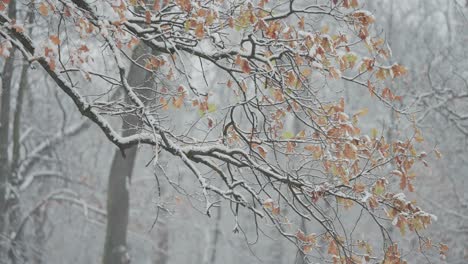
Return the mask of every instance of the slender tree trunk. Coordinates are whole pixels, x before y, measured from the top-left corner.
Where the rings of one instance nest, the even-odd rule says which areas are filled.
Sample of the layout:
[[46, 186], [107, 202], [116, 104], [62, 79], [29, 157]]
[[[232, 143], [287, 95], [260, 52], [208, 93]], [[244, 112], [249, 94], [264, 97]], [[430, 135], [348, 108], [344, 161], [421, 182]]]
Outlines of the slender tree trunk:
[[[130, 262], [130, 258], [127, 243], [127, 229], [129, 218], [129, 188], [131, 176], [135, 161], [137, 150], [137, 146], [133, 146], [125, 151], [125, 158], [119, 150], [115, 151], [108, 180], [107, 201], [107, 223], [103, 262], [105, 264], [122, 264]], [[136, 132], [135, 128], [141, 126], [140, 119], [133, 115], [123, 116], [122, 132], [123, 136], [129, 136]], [[134, 65], [132, 65], [130, 69], [128, 81], [131, 86], [138, 86], [144, 84], [147, 76], [145, 71]], [[140, 45], [134, 50], [133, 59], [139, 59], [141, 55], [149, 52], [148, 48]], [[142, 96], [148, 98], [148, 92], [142, 92]]]
[[20, 132], [21, 128], [21, 116], [23, 107], [24, 97], [27, 87], [28, 83], [28, 79], [27, 72], [28, 74], [29, 65], [25, 62], [22, 68], [19, 86], [15, 111], [14, 115], [13, 128], [13, 132], [12, 136], [13, 140], [12, 165], [12, 171], [17, 169], [19, 163], [20, 155], [20, 148], [21, 144], [20, 140], [21, 134]]
[[[11, 93], [12, 87], [11, 83], [13, 75], [13, 69], [15, 49], [12, 47], [10, 56], [6, 59], [2, 73], [2, 80], [0, 94], [1, 99], [0, 100], [1, 105], [0, 108], [0, 233], [8, 237], [8, 228], [7, 224], [8, 220], [8, 198], [9, 200], [7, 189], [10, 176], [10, 170], [8, 146], [9, 146], [9, 135], [10, 113]], [[6, 252], [7, 247], [3, 246], [9, 244], [9, 241], [1, 241], [5, 239], [0, 238], [0, 259], [7, 259]], [[15, 19], [16, 17], [16, 5], [13, 1], [9, 6], [8, 14], [10, 18]]]
[[[12, 136], [13, 146], [12, 159], [10, 169], [10, 177], [9, 181], [12, 185], [17, 184], [17, 176], [16, 171], [18, 167], [20, 154], [20, 146], [21, 144], [20, 139], [21, 117], [24, 95], [26, 89], [28, 77], [27, 79], [28, 64], [26, 62], [23, 66], [21, 73], [19, 86], [14, 115], [13, 126], [13, 132]], [[26, 245], [23, 240], [23, 233], [19, 233], [16, 237], [14, 244], [10, 247], [9, 256], [13, 264], [14, 263], [26, 263]], [[10, 213], [9, 218], [10, 228], [17, 229], [15, 225], [19, 222], [22, 217], [22, 214], [19, 199], [16, 197], [10, 200], [9, 205], [8, 205]]]
[[157, 238], [157, 244], [158, 248], [156, 251], [155, 257], [153, 261], [154, 264], [167, 264], [169, 259], [169, 243], [168, 245], [169, 238], [169, 234], [166, 221], [162, 221], [159, 225], [158, 227]]
[[33, 229], [34, 235], [33, 248], [33, 252], [34, 252], [31, 256], [31, 263], [36, 264], [40, 264], [44, 263], [44, 254], [43, 250], [45, 246], [44, 244], [46, 240], [46, 233], [44, 228], [47, 220], [46, 211], [39, 209], [33, 215]]
[[[13, 64], [14, 56], [13, 54], [8, 58], [6, 60], [2, 75], [1, 105], [0, 120], [0, 215], [0, 233], [8, 237], [7, 219], [8, 205], [7, 207], [8, 201], [7, 192], [10, 170], [8, 146], [9, 144], [9, 132], [10, 114], [11, 80], [13, 72]], [[6, 247], [4, 245], [8, 244], [8, 241], [0, 241], [2, 243], [0, 247], [0, 259], [5, 259], [5, 251]], [[3, 236], [0, 240], [4, 240]]]
[[[167, 211], [161, 208], [158, 213], [158, 217], [157, 221], [154, 226], [156, 230], [151, 230], [152, 238], [156, 244], [156, 248], [154, 248], [154, 252], [152, 262], [154, 264], [167, 264], [169, 260], [169, 233], [167, 221], [168, 215]], [[161, 182], [158, 187], [161, 194], [165, 193], [166, 186]], [[163, 199], [164, 196], [160, 196], [160, 199]]]
[[208, 240], [207, 238], [208, 245], [206, 246], [206, 250], [204, 260], [204, 264], [216, 264], [217, 246], [218, 242], [220, 233], [220, 224], [222, 211], [221, 210], [221, 206], [217, 206], [219, 207], [216, 207], [216, 216], [215, 223], [214, 227], [207, 231], [211, 233], [212, 234], [208, 234]]

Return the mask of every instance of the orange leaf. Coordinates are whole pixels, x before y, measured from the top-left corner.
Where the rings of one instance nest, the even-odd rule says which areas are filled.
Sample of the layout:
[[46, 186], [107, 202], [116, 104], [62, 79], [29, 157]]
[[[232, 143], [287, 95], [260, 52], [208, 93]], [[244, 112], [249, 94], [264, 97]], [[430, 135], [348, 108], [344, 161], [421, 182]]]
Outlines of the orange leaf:
[[356, 183], [355, 185], [354, 183], [353, 189], [355, 192], [360, 193], [364, 192], [366, 186], [362, 183]]
[[184, 96], [182, 95], [176, 98], [173, 98], [173, 103], [174, 107], [179, 108], [183, 105], [184, 100]]
[[153, 7], [154, 12], [155, 11], [159, 11], [160, 9], [160, 0], [155, 0]]
[[151, 18], [152, 16], [150, 11], [148, 9], [145, 13], [145, 23], [147, 24], [151, 24]]
[[346, 158], [351, 159], [356, 159], [357, 157], [357, 147], [354, 145], [350, 143], [346, 143], [344, 149], [343, 153]]
[[286, 148], [288, 153], [290, 153], [294, 152], [295, 146], [296, 148], [296, 143], [291, 141], [289, 141], [288, 143], [287, 141], [287, 145]]
[[195, 34], [197, 38], [201, 39], [203, 38], [205, 34], [203, 25], [202, 23], [198, 23], [195, 29]]
[[330, 76], [335, 79], [340, 79], [341, 77], [341, 71], [333, 67], [330, 67], [329, 70]]
[[407, 73], [407, 69], [403, 66], [396, 64], [394, 64], [391, 68], [393, 75], [394, 78], [404, 75]]
[[48, 16], [48, 13], [49, 9], [47, 5], [44, 2], [40, 2], [42, 3], [40, 4], [38, 9], [39, 13], [43, 16]]
[[288, 73], [287, 84], [292, 87], [295, 86], [297, 86], [297, 79], [296, 75], [293, 71], [289, 71]]
[[280, 208], [278, 207], [273, 207], [272, 210], [272, 214], [275, 215], [279, 215], [280, 213]]
[[379, 69], [376, 74], [377, 79], [381, 80], [385, 80], [386, 78], [386, 70], [382, 68], [379, 68]]
[[79, 47], [81, 48], [78, 48], [79, 51], [84, 52], [89, 52], [90, 51], [87, 45], [84, 44]]
[[375, 94], [375, 88], [369, 80], [368, 79], [367, 85], [369, 92], [372, 98]]
[[284, 101], [283, 93], [280, 89], [276, 89], [275, 91], [274, 89], [273, 95], [275, 99], [276, 102], [280, 102]]
[[303, 30], [305, 26], [305, 18], [302, 16], [299, 21], [298, 24], [299, 29]]
[[228, 25], [230, 28], [234, 28], [235, 25], [233, 17], [229, 17], [228, 20]]
[[56, 35], [51, 35], [49, 38], [53, 44], [58, 45], [60, 45], [61, 42], [58, 36]]
[[50, 59], [49, 63], [48, 63], [51, 70], [54, 71], [55, 71], [56, 65], [55, 60], [51, 59]]
[[247, 91], [247, 86], [245, 82], [246, 81], [242, 81], [241, 84], [241, 88], [244, 93]]
[[328, 254], [333, 255], [337, 255], [339, 254], [336, 244], [337, 243], [333, 240], [332, 240], [329, 245], [328, 248]]
[[167, 101], [164, 97], [160, 97], [159, 101], [162, 106], [163, 111], [164, 110], [168, 110], [169, 108], [169, 103], [168, 105]]
[[246, 59], [242, 59], [241, 62], [241, 68], [244, 73], [248, 74], [252, 71], [251, 70], [249, 63]]
[[313, 248], [312, 245], [304, 245], [302, 248], [304, 252], [304, 253], [308, 253], [312, 251]]
[[263, 147], [259, 146], [257, 148], [260, 154], [263, 158], [265, 158], [267, 154], [267, 152]]

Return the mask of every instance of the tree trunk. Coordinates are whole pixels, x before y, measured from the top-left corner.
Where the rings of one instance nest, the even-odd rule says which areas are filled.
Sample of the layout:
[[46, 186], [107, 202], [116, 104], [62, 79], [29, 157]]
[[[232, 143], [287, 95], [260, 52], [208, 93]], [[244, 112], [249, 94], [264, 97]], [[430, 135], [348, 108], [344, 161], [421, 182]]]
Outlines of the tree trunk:
[[[129, 214], [129, 187], [131, 174], [136, 156], [136, 145], [126, 151], [126, 157], [124, 158], [119, 151], [115, 152], [108, 181], [107, 206], [107, 219], [106, 236], [104, 252], [104, 264], [120, 264], [129, 263], [130, 259], [129, 259], [126, 239], [127, 241], [127, 230]], [[129, 129], [129, 126], [124, 120], [123, 129]]]
[[169, 255], [169, 247], [168, 243], [169, 239], [169, 234], [166, 221], [162, 221], [159, 225], [158, 228], [157, 232], [156, 232], [158, 236], [157, 241], [157, 245], [158, 247], [156, 251], [155, 258], [153, 261], [154, 264], [166, 264], [168, 263]]
[[[12, 159], [10, 169], [9, 182], [12, 184], [16, 184], [19, 182], [17, 176], [17, 171], [19, 163], [21, 141], [20, 143], [21, 116], [24, 96], [27, 85], [27, 79], [28, 81], [27, 73], [29, 66], [26, 61], [22, 68], [15, 110], [14, 114], [12, 140], [13, 146]], [[27, 247], [24, 241], [22, 233], [16, 235], [16, 238], [9, 250], [9, 255], [12, 263], [26, 263], [26, 257]], [[10, 212], [9, 218], [10, 228], [17, 230], [16, 224], [19, 223], [22, 217], [21, 206], [18, 197], [16, 197], [11, 199], [8, 206]]]
[[[103, 262], [105, 264], [122, 264], [130, 262], [130, 258], [127, 245], [127, 229], [129, 218], [129, 191], [131, 175], [134, 166], [137, 150], [137, 146], [133, 146], [125, 151], [125, 158], [119, 150], [115, 151], [108, 180], [107, 201], [107, 223]], [[136, 132], [135, 128], [141, 126], [140, 119], [133, 115], [123, 116], [122, 132], [123, 136], [129, 136]], [[130, 69], [128, 81], [131, 86], [138, 86], [144, 84], [147, 76], [146, 72], [133, 64]], [[133, 59], [136, 60], [149, 51], [146, 47], [139, 45], [135, 50], [133, 54]], [[141, 94], [144, 97], [149, 98], [146, 88]]]
[[220, 227], [219, 227], [221, 219], [221, 206], [217, 206], [219, 207], [216, 207], [216, 213], [215, 226], [211, 229], [207, 230], [213, 234], [208, 234], [208, 240], [207, 238], [208, 245], [206, 246], [206, 250], [204, 260], [204, 264], [216, 264], [217, 247], [220, 231]]
[[[2, 73], [2, 84], [0, 92], [0, 104], [1, 102], [0, 111], [0, 233], [9, 238], [7, 223], [8, 221], [8, 199], [9, 199], [7, 190], [10, 173], [9, 154], [8, 150], [9, 144], [9, 135], [10, 113], [11, 92], [12, 88], [11, 83], [13, 75], [13, 69], [15, 49], [12, 47], [10, 56], [5, 61]], [[7, 259], [6, 253], [8, 246], [4, 248], [4, 245], [8, 245], [10, 241], [1, 241], [5, 239], [0, 238], [0, 259]], [[10, 18], [15, 19], [16, 17], [16, 5], [13, 1], [9, 6], [8, 14]]]

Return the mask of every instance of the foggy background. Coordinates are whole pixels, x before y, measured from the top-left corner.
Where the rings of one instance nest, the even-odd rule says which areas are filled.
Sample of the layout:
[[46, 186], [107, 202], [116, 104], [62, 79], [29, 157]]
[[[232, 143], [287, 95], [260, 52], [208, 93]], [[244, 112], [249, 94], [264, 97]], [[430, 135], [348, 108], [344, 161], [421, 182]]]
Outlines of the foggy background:
[[[408, 245], [406, 257], [410, 263], [466, 263], [468, 259], [468, 182], [468, 32], [468, 8], [463, 0], [367, 0], [362, 7], [373, 13], [376, 19], [374, 27], [389, 44], [393, 54], [391, 61], [407, 66], [409, 73], [392, 86], [415, 111], [417, 123], [423, 130], [424, 138], [422, 145], [428, 149], [438, 148], [443, 156], [439, 159], [429, 158], [427, 166], [418, 166], [417, 188], [410, 198], [418, 200], [420, 206], [439, 218], [426, 232], [449, 246], [450, 250], [445, 262], [436, 254], [425, 257], [409, 252], [418, 250], [417, 239], [408, 232], [402, 239]], [[19, 171], [28, 181], [19, 189], [21, 193], [19, 202], [23, 212], [16, 220], [16, 224], [24, 222], [23, 240], [30, 258], [27, 263], [99, 263], [102, 257], [106, 227], [107, 183], [114, 157], [120, 152], [96, 126], [90, 123], [77, 112], [71, 102], [41, 70], [28, 68], [18, 56], [15, 62], [12, 83], [18, 85], [12, 92], [12, 116], [18, 111], [15, 106], [22, 103], [20, 131], [16, 135], [21, 143], [17, 159]], [[159, 158], [160, 167], [156, 168], [151, 164], [153, 149], [146, 146], [137, 147], [135, 165], [129, 165], [132, 172], [130, 191], [128, 238], [128, 249], [133, 263], [153, 264], [214, 263], [232, 264], [243, 263], [302, 263], [297, 249], [266, 224], [265, 229], [268, 233], [258, 233], [250, 215], [239, 213], [242, 232], [234, 232], [236, 225], [230, 206], [226, 203], [213, 209], [211, 217], [205, 215], [197, 194], [200, 190], [189, 170], [178, 160], [162, 152]], [[370, 111], [360, 122], [362, 131], [370, 134], [371, 128], [378, 128], [389, 138], [396, 137], [407, 126], [369, 96], [367, 90], [348, 83], [334, 81], [328, 84], [329, 93], [343, 95], [351, 112], [367, 107]], [[182, 131], [198, 118], [198, 113], [183, 111], [168, 114], [162, 118], [177, 131]], [[212, 69], [207, 74], [211, 99], [222, 105], [224, 100], [232, 96], [231, 91], [219, 91], [215, 88], [221, 82], [219, 73]], [[170, 185], [163, 174], [170, 175], [177, 185], [184, 186], [185, 193]], [[381, 234], [368, 232], [362, 227], [360, 235], [368, 240]], [[321, 232], [319, 227], [303, 223], [309, 232]], [[24, 90], [18, 89], [20, 81], [28, 83]], [[38, 34], [46, 28], [35, 28], [33, 34]], [[20, 71], [27, 71], [26, 77], [20, 80]], [[399, 231], [389, 227], [398, 237]], [[214, 112], [209, 118], [217, 119]], [[200, 122], [208, 122], [205, 116]], [[292, 122], [287, 126], [294, 127]]]

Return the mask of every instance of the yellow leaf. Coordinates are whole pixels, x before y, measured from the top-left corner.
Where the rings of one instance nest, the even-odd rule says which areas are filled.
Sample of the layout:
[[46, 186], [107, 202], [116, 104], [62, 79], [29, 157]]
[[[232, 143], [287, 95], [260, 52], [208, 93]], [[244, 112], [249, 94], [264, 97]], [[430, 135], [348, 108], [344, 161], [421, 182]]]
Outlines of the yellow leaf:
[[305, 137], [305, 130], [301, 130], [296, 136], [297, 139], [304, 139]]
[[379, 68], [379, 69], [376, 74], [376, 78], [380, 80], [385, 80], [386, 78], [386, 70], [382, 68]]
[[311, 68], [306, 68], [302, 70], [301, 73], [304, 77], [309, 77], [312, 73], [312, 72]]
[[441, 152], [437, 149], [435, 149], [434, 152], [437, 158], [440, 159], [442, 156]]
[[418, 129], [416, 132], [415, 136], [415, 140], [419, 143], [423, 142], [424, 141], [424, 137], [422, 135], [421, 131]]
[[321, 28], [321, 33], [326, 34], [329, 32], [329, 26], [330, 25], [326, 24]]
[[369, 110], [368, 108], [363, 108], [356, 112], [355, 116], [363, 116], [368, 114]]
[[263, 203], [263, 207], [267, 209], [272, 209], [274, 205], [274, 201], [270, 198], [266, 199]]

